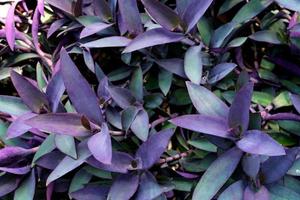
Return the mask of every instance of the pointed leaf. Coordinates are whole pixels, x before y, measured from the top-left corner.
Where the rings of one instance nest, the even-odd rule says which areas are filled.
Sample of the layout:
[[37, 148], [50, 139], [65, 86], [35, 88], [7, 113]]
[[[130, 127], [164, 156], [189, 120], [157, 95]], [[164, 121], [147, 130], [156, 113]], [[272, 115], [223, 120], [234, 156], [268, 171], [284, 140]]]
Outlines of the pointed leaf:
[[187, 28], [186, 32], [189, 32], [197, 23], [206, 11], [213, 1], [214, 0], [200, 0], [202, 1], [196, 0], [189, 0], [187, 7], [186, 7], [182, 17], [183, 17], [184, 22], [187, 24]]
[[278, 184], [274, 185], [273, 184], [270, 188], [269, 186], [270, 199], [273, 200], [296, 200], [300, 199], [300, 194], [288, 188]]
[[154, 163], [158, 161], [160, 157], [163, 153], [165, 151], [170, 139], [175, 131], [172, 129], [166, 129], [161, 131], [150, 136], [148, 140], [141, 145], [137, 151], [135, 157], [141, 160], [142, 169], [147, 169], [151, 167]]
[[25, 166], [23, 167], [0, 167], [0, 171], [9, 173], [14, 174], [21, 175], [28, 174], [26, 173], [30, 172], [31, 168], [30, 166]]
[[245, 189], [244, 194], [244, 200], [269, 200], [269, 193], [266, 187], [262, 186], [261, 187], [258, 191], [253, 191], [249, 186]]
[[163, 193], [163, 191], [156, 181], [154, 176], [148, 171], [146, 171], [141, 175], [140, 180], [140, 185], [135, 199], [138, 200], [149, 200], [153, 199], [157, 197], [161, 194]]
[[106, 200], [107, 192], [108, 192], [108, 188], [104, 186], [92, 185], [93, 184], [86, 186], [86, 187], [74, 192], [70, 194], [70, 196], [72, 199], [81, 200], [90, 200], [94, 199], [101, 200]]
[[257, 155], [245, 154], [242, 160], [242, 167], [245, 173], [250, 177], [254, 179], [255, 179], [258, 174], [258, 173], [260, 169], [260, 165], [261, 159], [259, 155]]
[[106, 21], [108, 21], [112, 20], [113, 17], [109, 5], [106, 0], [93, 0], [94, 11], [95, 11], [96, 16], [98, 16], [102, 19]]
[[183, 78], [187, 78], [187, 77], [184, 71], [184, 61], [181, 59], [176, 58], [172, 58], [170, 59], [166, 59], [156, 60], [155, 62], [161, 67], [166, 70]]
[[34, 198], [36, 182], [35, 175], [35, 170], [33, 169], [29, 177], [26, 178], [21, 184], [15, 192], [14, 196], [14, 200], [33, 200]]
[[133, 196], [137, 189], [139, 184], [139, 176], [135, 174], [120, 174], [114, 181], [111, 187], [108, 195], [108, 199], [115, 200], [128, 200]]
[[184, 38], [184, 35], [180, 33], [170, 32], [162, 28], [156, 28], [147, 31], [139, 35], [133, 40], [132, 40], [124, 50], [123, 53], [127, 53], [142, 49], [148, 47], [170, 43], [174, 42], [178, 42]]
[[21, 136], [22, 135], [31, 129], [31, 126], [27, 126], [29, 125], [25, 124], [25, 121], [37, 115], [33, 113], [25, 113], [19, 117], [14, 121], [12, 122], [8, 128], [7, 133], [7, 139], [9, 139]]
[[15, 190], [18, 186], [20, 181], [19, 182], [19, 178], [14, 175], [9, 174], [5, 174], [0, 177], [0, 197], [2, 197], [6, 195]]
[[137, 137], [143, 141], [146, 141], [148, 137], [149, 129], [149, 117], [147, 112], [143, 109], [144, 110], [140, 110], [136, 116], [130, 127], [132, 131]]
[[243, 200], [243, 195], [245, 186], [243, 182], [241, 180], [234, 183], [227, 188], [226, 189], [226, 190], [221, 193], [218, 199], [219, 200]]
[[120, 87], [114, 87], [112, 86], [108, 88], [109, 93], [114, 101], [122, 108], [124, 109], [132, 105], [136, 100], [132, 94], [128, 89]]
[[57, 148], [63, 153], [75, 159], [77, 159], [76, 146], [75, 141], [73, 136], [67, 135], [61, 135], [57, 134], [56, 136], [55, 134], [55, 143]]
[[44, 93], [43, 93], [39, 90], [26, 79], [23, 76], [12, 70], [11, 73], [11, 78], [14, 85], [19, 95], [27, 106], [34, 112], [37, 113], [41, 112], [41, 110], [48, 106], [48, 102]]
[[52, 182], [56, 180], [64, 175], [78, 167], [85, 162], [86, 159], [91, 156], [91, 154], [87, 146], [87, 141], [85, 140], [78, 145], [77, 154], [78, 152], [78, 158], [76, 159], [74, 159], [68, 156], [65, 157], [50, 174], [47, 179], [47, 183], [45, 184], [49, 185]]
[[130, 34], [137, 35], [143, 32], [143, 28], [141, 19], [136, 0], [118, 0], [119, 9], [122, 20], [126, 28], [129, 32]]
[[142, 101], [143, 99], [143, 72], [141, 68], [139, 67], [133, 71], [131, 79], [129, 86], [130, 89], [135, 97], [138, 101]]
[[203, 87], [190, 82], [186, 82], [187, 87], [189, 95], [193, 103], [193, 104], [199, 113], [201, 114], [219, 117], [223, 117], [225, 119], [227, 118], [229, 109], [226, 104], [217, 97], [217, 96], [207, 89]]
[[253, 130], [249, 131], [246, 131], [242, 139], [237, 142], [236, 144], [239, 148], [245, 152], [253, 154], [263, 155], [272, 156], [276, 156], [285, 155], [285, 151], [281, 144], [280, 144], [267, 134], [261, 131], [257, 130]]
[[82, 30], [80, 34], [80, 38], [84, 38], [92, 35], [108, 28], [109, 27], [110, 27], [114, 24], [108, 24], [100, 22], [96, 22], [98, 23], [95, 23], [88, 25]]
[[253, 90], [253, 83], [249, 83], [243, 87], [237, 92], [231, 105], [229, 110], [228, 123], [231, 129], [232, 128], [237, 128], [237, 127], [241, 128], [241, 132], [242, 132], [248, 129], [249, 121], [249, 112], [251, 101], [252, 94]]
[[292, 148], [286, 150], [286, 155], [282, 156], [279, 156], [271, 157], [266, 161], [262, 164], [261, 170], [264, 183], [268, 184], [271, 183], [275, 182], [281, 179], [291, 167], [293, 165], [294, 161], [295, 160], [298, 153], [298, 148]]
[[298, 0], [276, 0], [277, 3], [281, 6], [288, 9], [295, 11], [300, 12], [300, 5]]
[[234, 63], [221, 63], [217, 65], [209, 72], [208, 81], [208, 83], [211, 84], [215, 83], [222, 79], [232, 71], [237, 65]]
[[11, 96], [0, 95], [0, 112], [1, 112], [15, 116], [19, 116], [24, 114], [30, 112], [30, 109], [25, 105], [21, 99], [17, 97]]
[[136, 117], [137, 113], [138, 115], [139, 109], [137, 107], [133, 106], [130, 106], [127, 108], [121, 113], [122, 127], [125, 131], [129, 131], [128, 130], [130, 127], [132, 123]]
[[202, 45], [198, 45], [200, 46], [195, 46], [191, 47], [186, 51], [184, 59], [184, 69], [185, 73], [187, 76], [191, 81], [192, 82], [198, 85], [201, 83], [202, 77], [202, 67], [203, 69], [202, 62], [202, 57], [201, 53]]
[[96, 96], [94, 92], [89, 84], [83, 77], [69, 56], [65, 49], [62, 49], [60, 53], [61, 71], [64, 83], [69, 96], [75, 108], [78, 112], [83, 114], [87, 116], [91, 121], [98, 124], [102, 124], [103, 118], [102, 113]]
[[56, 112], [60, 103], [61, 98], [65, 90], [65, 86], [62, 77], [61, 73], [60, 71], [56, 73], [49, 82], [46, 89], [46, 94], [48, 101], [49, 101], [52, 112]]
[[82, 124], [82, 115], [80, 115], [72, 113], [60, 113], [56, 114], [45, 114], [39, 115], [28, 120], [26, 120], [26, 124], [34, 128], [50, 133], [62, 134], [69, 135], [77, 137], [78, 136], [86, 136], [90, 135], [90, 131], [85, 128]]
[[35, 154], [32, 160], [32, 165], [35, 164], [36, 161], [40, 158], [54, 150], [56, 148], [55, 143], [55, 136], [54, 134], [50, 134], [43, 142], [40, 146], [38, 150]]
[[130, 44], [131, 40], [125, 37], [117, 36], [110, 36], [112, 37], [107, 37], [96, 40], [89, 42], [83, 44], [84, 47], [91, 48], [98, 48], [115, 47], [124, 47]]
[[111, 138], [107, 125], [104, 123], [103, 123], [101, 128], [101, 132], [97, 133], [90, 138], [88, 142], [88, 147], [94, 157], [100, 162], [106, 164], [111, 164], [112, 156], [112, 147]]
[[193, 194], [193, 200], [211, 200], [214, 196], [220, 189], [225, 183], [232, 174], [237, 166], [243, 153], [237, 148], [232, 148], [226, 152], [221, 155], [218, 159], [213, 162], [205, 172], [202, 177], [200, 181], [198, 183]]
[[195, 114], [191, 114], [193, 115], [184, 115], [170, 120], [170, 122], [177, 126], [190, 130], [198, 132], [216, 136], [226, 138], [230, 138], [232, 137], [229, 132], [229, 128], [226, 123], [227, 122], [223, 118], [211, 116]]
[[159, 1], [147, 0], [142, 0], [142, 2], [144, 5], [147, 11], [154, 20], [159, 24], [166, 29], [173, 31], [177, 29], [177, 28], [182, 29], [181, 24], [182, 23], [180, 17], [170, 8], [164, 4]]

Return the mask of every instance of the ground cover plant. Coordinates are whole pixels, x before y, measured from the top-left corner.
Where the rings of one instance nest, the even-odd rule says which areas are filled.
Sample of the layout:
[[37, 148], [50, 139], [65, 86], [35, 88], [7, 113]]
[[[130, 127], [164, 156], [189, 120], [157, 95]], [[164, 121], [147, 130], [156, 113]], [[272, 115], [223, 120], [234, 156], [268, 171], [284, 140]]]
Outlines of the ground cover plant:
[[61, 0], [0, 0], [0, 198], [6, 200], [74, 199], [79, 200], [176, 200], [300, 200], [300, 154], [299, 150], [300, 130], [300, 19], [300, 0]]

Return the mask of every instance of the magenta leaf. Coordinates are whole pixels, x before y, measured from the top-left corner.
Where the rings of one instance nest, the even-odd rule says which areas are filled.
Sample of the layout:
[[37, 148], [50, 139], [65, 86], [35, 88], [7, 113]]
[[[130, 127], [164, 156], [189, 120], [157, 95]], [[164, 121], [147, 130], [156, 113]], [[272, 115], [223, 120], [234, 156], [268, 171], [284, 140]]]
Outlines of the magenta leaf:
[[221, 137], [226, 138], [231, 138], [231, 136], [229, 132], [229, 127], [228, 127], [225, 119], [219, 117], [203, 115], [196, 114], [192, 114], [190, 115], [186, 115], [180, 116], [170, 120], [170, 122], [177, 126], [190, 130], [198, 132], [207, 134]]
[[236, 94], [229, 110], [228, 123], [231, 129], [232, 128], [237, 128], [237, 127], [241, 128], [241, 132], [242, 132], [248, 129], [249, 119], [249, 112], [251, 101], [252, 94], [253, 90], [253, 83], [249, 83], [240, 89]]
[[163, 153], [165, 151], [170, 139], [175, 131], [172, 129], [166, 129], [156, 133], [155, 133], [149, 137], [149, 139], [140, 146], [136, 153], [136, 158], [141, 161], [141, 165], [142, 169], [147, 169], [151, 167], [155, 164], [154, 163], [158, 161], [160, 157]]
[[23, 101], [32, 111], [36, 113], [41, 113], [39, 112], [43, 111], [49, 107], [47, 99], [45, 94], [43, 93], [31, 83], [24, 77], [16, 72], [12, 70], [11, 73], [11, 79], [18, 93], [22, 99]]
[[15, 20], [14, 22], [15, 14], [14, 16], [15, 9], [18, 3], [22, 1], [23, 0], [17, 0], [13, 2], [13, 3], [9, 9], [7, 14], [5, 24], [5, 28], [6, 38], [8, 43], [11, 50], [14, 50], [14, 47], [16, 35]]
[[36, 152], [36, 149], [26, 149], [19, 147], [5, 147], [1, 149], [0, 150], [0, 166], [2, 166], [10, 164], [16, 161], [16, 160], [20, 160], [31, 154]]
[[253, 154], [263, 155], [272, 156], [276, 156], [285, 155], [285, 151], [282, 145], [280, 144], [267, 134], [261, 131], [257, 130], [249, 130], [251, 131], [246, 131], [243, 138], [236, 143], [236, 144], [239, 148], [245, 152]]
[[61, 65], [61, 71], [63, 79], [66, 89], [73, 104], [75, 108], [78, 112], [87, 116], [93, 123], [101, 124], [103, 120], [102, 112], [98, 103], [98, 99], [97, 99], [96, 95], [92, 89], [89, 84], [80, 73], [79, 71], [69, 56], [66, 50], [62, 49], [60, 53]]
[[112, 158], [112, 147], [111, 138], [107, 125], [104, 123], [103, 122], [100, 132], [94, 135], [89, 139], [88, 144], [89, 149], [94, 157], [100, 162], [106, 164], [111, 164]]
[[130, 173], [132, 174], [123, 174], [119, 175], [113, 183], [111, 187], [108, 195], [108, 199], [118, 200], [122, 200], [129, 199], [133, 196], [137, 189], [139, 185], [139, 176], [136, 174]]
[[176, 33], [165, 30], [167, 29], [160, 28], [156, 28], [147, 31], [139, 35], [127, 45], [128, 46], [124, 49], [123, 53], [127, 53], [142, 49], [148, 47], [170, 43], [174, 42], [178, 42], [184, 38], [184, 35], [180, 33]]
[[269, 193], [266, 187], [262, 186], [260, 187], [258, 191], [252, 191], [254, 190], [249, 187], [251, 186], [249, 186], [245, 189], [244, 193], [244, 197], [243, 200], [269, 200]]
[[26, 120], [26, 124], [27, 124], [32, 127], [49, 133], [64, 134], [73, 136], [77, 137], [88, 136], [91, 134], [89, 130], [85, 128], [82, 124], [82, 115], [71, 113], [59, 113], [57, 114], [45, 114], [39, 115], [28, 120]]

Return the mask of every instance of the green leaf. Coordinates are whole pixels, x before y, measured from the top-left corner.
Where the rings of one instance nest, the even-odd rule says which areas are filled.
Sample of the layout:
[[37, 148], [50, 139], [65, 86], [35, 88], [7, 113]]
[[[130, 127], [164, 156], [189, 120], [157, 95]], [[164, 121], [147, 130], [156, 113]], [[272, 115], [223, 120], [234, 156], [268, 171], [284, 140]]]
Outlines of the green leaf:
[[281, 92], [277, 97], [276, 96], [272, 103], [274, 104], [275, 108], [279, 108], [287, 106], [291, 106], [292, 105], [289, 95], [288, 91], [283, 91], [285, 92]]
[[76, 150], [75, 141], [73, 136], [67, 135], [56, 134], [55, 137], [55, 143], [57, 148], [63, 153], [75, 159], [77, 159], [77, 154]]
[[221, 6], [218, 12], [218, 15], [222, 15], [224, 13], [228, 11], [235, 6], [244, 1], [242, 0], [225, 0], [223, 4]]
[[35, 175], [35, 171], [36, 170], [32, 169], [31, 174], [23, 181], [15, 192], [14, 196], [14, 200], [33, 200], [34, 198], [36, 182]]
[[252, 102], [256, 103], [257, 104], [261, 104], [259, 105], [265, 106], [270, 105], [268, 104], [272, 103], [273, 98], [274, 97], [269, 94], [264, 92], [260, 92], [254, 91], [252, 97]]
[[300, 194], [297, 193], [290, 189], [285, 187], [278, 184], [269, 188], [270, 198], [272, 200], [299, 200], [300, 198]]
[[167, 95], [171, 87], [173, 76], [173, 74], [172, 73], [167, 71], [163, 69], [161, 69], [158, 75], [159, 85], [159, 86], [161, 90], [165, 96]]
[[260, 31], [256, 32], [249, 36], [249, 38], [256, 41], [269, 43], [272, 44], [282, 44], [282, 43], [276, 32], [271, 31], [267, 30], [263, 31]]
[[40, 158], [46, 154], [51, 152], [52, 151], [56, 148], [55, 143], [55, 136], [54, 134], [50, 134], [43, 142], [40, 146], [37, 152], [36, 152], [32, 161], [32, 165], [35, 164], [36, 161]]
[[47, 83], [45, 79], [45, 75], [43, 71], [43, 69], [40, 63], [38, 62], [36, 66], [36, 72], [37, 82], [40, 89], [41, 90], [45, 89], [47, 85]]
[[140, 101], [143, 100], [143, 73], [140, 67], [139, 67], [133, 71], [132, 77], [130, 82], [129, 87], [136, 99]]
[[19, 54], [15, 54], [2, 61], [0, 65], [1, 66], [0, 68], [4, 68], [13, 66], [23, 61], [30, 59], [38, 58], [39, 56], [37, 54], [33, 53], [23, 53]]
[[21, 99], [17, 97], [11, 96], [0, 95], [0, 112], [1, 112], [16, 116], [19, 116], [26, 113], [31, 112], [29, 108], [25, 105]]
[[197, 185], [193, 194], [193, 200], [211, 200], [214, 196], [221, 188], [232, 174], [237, 166], [240, 160], [243, 153], [242, 151], [235, 147], [222, 154], [217, 160], [215, 160], [205, 172], [200, 180]]
[[195, 46], [191, 47], [186, 51], [184, 59], [184, 69], [185, 73], [190, 80], [194, 83], [196, 84], [200, 84], [202, 79], [202, 67], [203, 69], [202, 62], [202, 58], [201, 53], [202, 45], [198, 45], [200, 46]]
[[209, 45], [211, 37], [213, 33], [212, 25], [210, 21], [204, 16], [202, 17], [201, 18], [197, 24], [197, 27], [203, 42], [205, 45]]
[[189, 144], [199, 149], [200, 149], [211, 152], [217, 152], [217, 146], [210, 142], [206, 139], [199, 139], [197, 140], [189, 140], [188, 143]]
[[82, 169], [76, 173], [72, 179], [71, 183], [70, 184], [69, 190], [68, 192], [69, 194], [78, 190], [84, 188], [85, 185], [92, 179], [92, 175], [85, 170], [83, 169]]

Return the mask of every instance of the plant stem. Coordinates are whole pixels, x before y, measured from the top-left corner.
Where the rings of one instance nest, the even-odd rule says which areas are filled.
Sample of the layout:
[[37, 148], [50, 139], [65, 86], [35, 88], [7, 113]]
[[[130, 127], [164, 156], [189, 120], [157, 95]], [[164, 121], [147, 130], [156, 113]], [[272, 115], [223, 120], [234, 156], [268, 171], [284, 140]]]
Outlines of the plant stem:
[[157, 164], [161, 165], [172, 161], [181, 159], [182, 158], [186, 157], [192, 153], [194, 151], [192, 150], [188, 150], [188, 151], [180, 153], [174, 155], [169, 157], [163, 158], [160, 159]]
[[261, 112], [261, 117], [265, 120], [287, 120], [296, 121], [300, 121], [300, 116], [292, 113], [282, 113], [274, 114], [270, 114], [266, 112]]

